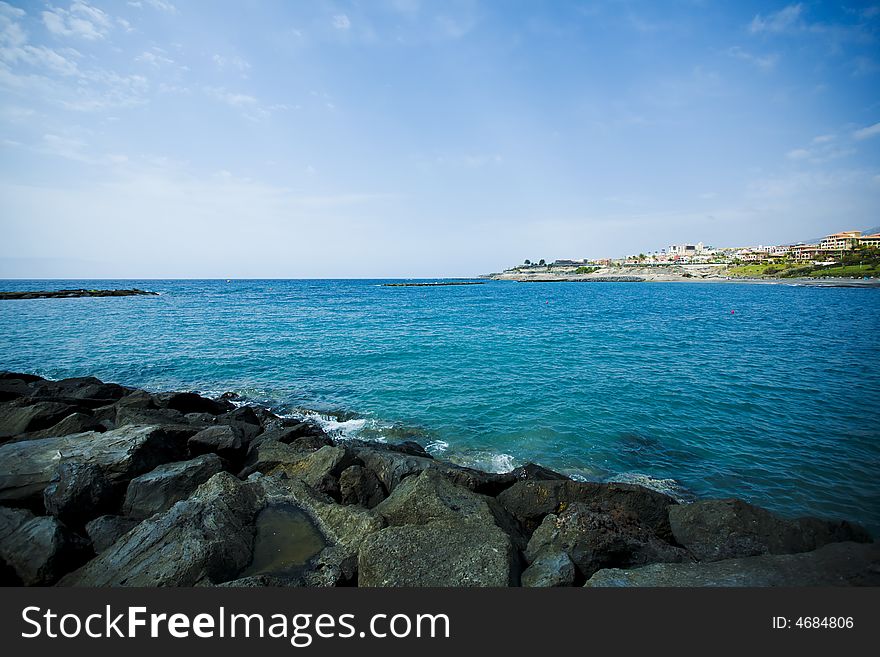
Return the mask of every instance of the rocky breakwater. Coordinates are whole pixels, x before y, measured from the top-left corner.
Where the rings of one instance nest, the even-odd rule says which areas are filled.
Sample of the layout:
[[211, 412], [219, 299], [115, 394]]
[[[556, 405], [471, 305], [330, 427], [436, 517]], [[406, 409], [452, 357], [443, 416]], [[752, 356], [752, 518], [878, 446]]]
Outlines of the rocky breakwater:
[[880, 584], [880, 551], [866, 531], [852, 523], [806, 518], [791, 521], [737, 500], [708, 500], [682, 506], [662, 493], [633, 485], [575, 481], [532, 463], [503, 474], [488, 473], [435, 460], [416, 443], [384, 444], [334, 440], [313, 423], [278, 416], [263, 407], [239, 405], [186, 392], [156, 394], [84, 377], [52, 382], [27, 374], [0, 373], [0, 582], [9, 585], [116, 586], [559, 586]]
[[69, 289], [46, 291], [18, 291], [12, 292], [0, 291], [0, 300], [42, 299], [47, 298], [55, 299], [60, 298], [101, 297], [144, 296], [155, 296], [159, 293], [134, 288], [130, 289], [98, 290], [99, 289]]

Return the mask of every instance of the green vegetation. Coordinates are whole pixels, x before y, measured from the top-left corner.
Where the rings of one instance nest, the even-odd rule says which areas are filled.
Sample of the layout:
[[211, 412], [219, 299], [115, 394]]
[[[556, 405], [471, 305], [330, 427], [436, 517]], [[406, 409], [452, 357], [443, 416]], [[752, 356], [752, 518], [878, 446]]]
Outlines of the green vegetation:
[[598, 267], [580, 266], [575, 270], [575, 274], [591, 274], [599, 269]]
[[752, 264], [739, 264], [728, 269], [727, 275], [737, 277], [769, 277], [784, 278], [817, 277], [880, 277], [880, 250], [868, 248], [857, 248], [850, 251], [844, 252], [835, 258], [836, 262], [832, 265], [803, 264], [791, 262]]

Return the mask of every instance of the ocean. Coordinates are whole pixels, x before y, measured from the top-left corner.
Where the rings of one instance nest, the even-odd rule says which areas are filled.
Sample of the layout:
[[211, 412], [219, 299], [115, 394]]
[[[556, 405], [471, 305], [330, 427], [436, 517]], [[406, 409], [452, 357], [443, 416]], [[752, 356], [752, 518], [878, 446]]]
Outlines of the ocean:
[[139, 287], [161, 293], [155, 297], [51, 299], [0, 302], [0, 368], [57, 378], [86, 375], [152, 390], [232, 391], [284, 413], [314, 417], [336, 436], [388, 441], [417, 440], [437, 457], [500, 472], [530, 460], [582, 479], [642, 483], [680, 497], [738, 497], [790, 516], [807, 514], [855, 520], [880, 533], [880, 289], [824, 288], [776, 284], [702, 283], [523, 283], [496, 281], [474, 286], [386, 287], [376, 280], [28, 281], [0, 281], [0, 290]]

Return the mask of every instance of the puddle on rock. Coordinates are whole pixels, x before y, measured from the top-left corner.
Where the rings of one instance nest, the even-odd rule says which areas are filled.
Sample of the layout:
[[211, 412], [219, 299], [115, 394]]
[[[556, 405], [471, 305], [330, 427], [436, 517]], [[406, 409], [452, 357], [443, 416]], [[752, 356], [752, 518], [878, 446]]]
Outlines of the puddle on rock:
[[289, 576], [299, 574], [310, 561], [326, 547], [327, 543], [309, 516], [297, 507], [289, 504], [269, 505], [260, 512], [256, 519], [256, 532], [252, 562], [239, 577], [262, 575]]

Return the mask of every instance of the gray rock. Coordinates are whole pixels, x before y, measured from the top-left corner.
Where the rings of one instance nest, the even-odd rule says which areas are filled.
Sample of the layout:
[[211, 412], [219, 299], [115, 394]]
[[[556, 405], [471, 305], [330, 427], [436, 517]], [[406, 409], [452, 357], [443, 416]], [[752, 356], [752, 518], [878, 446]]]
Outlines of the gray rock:
[[59, 422], [51, 427], [37, 431], [25, 434], [21, 437], [28, 440], [50, 437], [70, 435], [71, 434], [93, 431], [103, 432], [107, 429], [101, 422], [94, 417], [84, 413], [76, 412], [67, 416]]
[[224, 425], [203, 429], [189, 438], [188, 443], [189, 453], [194, 456], [209, 453], [214, 453], [231, 460], [236, 460], [243, 456], [246, 444], [241, 433], [232, 427]]
[[830, 544], [814, 551], [790, 555], [764, 555], [711, 562], [672, 564], [654, 564], [631, 570], [609, 569], [599, 571], [588, 580], [585, 587], [761, 587], [777, 586], [790, 587], [813, 586], [880, 586], [880, 543], [863, 544], [848, 542]]
[[380, 481], [372, 471], [359, 465], [352, 465], [345, 469], [339, 476], [340, 499], [343, 504], [353, 504], [372, 509], [386, 497], [385, 491]]
[[339, 497], [338, 475], [352, 463], [353, 457], [345, 447], [340, 445], [333, 446], [324, 446], [314, 452], [309, 453], [299, 460], [293, 463], [279, 464], [271, 470], [269, 474], [283, 473], [289, 477], [299, 478], [317, 490], [337, 498]]
[[0, 445], [0, 503], [8, 502], [41, 504], [44, 490], [50, 483], [61, 463], [68, 462], [93, 464], [99, 468], [110, 484], [120, 485], [162, 463], [179, 459], [183, 451], [183, 445], [175, 435], [162, 428], [149, 427], [125, 427], [103, 433], [93, 432]]
[[0, 405], [0, 441], [19, 435], [43, 429], [50, 427], [77, 410], [73, 405], [51, 401], [42, 401], [34, 403], [26, 398]]
[[85, 531], [91, 542], [95, 553], [99, 554], [114, 544], [117, 540], [139, 524], [140, 520], [113, 515], [103, 515], [85, 524]]
[[575, 583], [576, 575], [575, 566], [566, 552], [557, 552], [545, 551], [538, 555], [524, 571], [521, 576], [521, 585], [525, 587], [539, 587], [543, 588], [554, 587], [571, 586]]
[[253, 520], [261, 505], [260, 496], [254, 486], [241, 482], [227, 473], [219, 473], [204, 484], [188, 499], [179, 502], [166, 512], [143, 521], [90, 562], [61, 580], [60, 585], [97, 587], [108, 586], [190, 586], [224, 582], [235, 578], [251, 561], [253, 537]]
[[498, 495], [498, 501], [516, 517], [528, 532], [534, 531], [548, 513], [561, 513], [569, 504], [580, 503], [588, 505], [593, 511], [613, 514], [619, 519], [633, 522], [653, 532], [662, 539], [670, 540], [672, 536], [668, 516], [668, 507], [677, 503], [670, 496], [636, 485], [613, 483], [582, 482], [569, 480], [535, 481], [526, 480], [518, 482]]
[[559, 514], [548, 514], [529, 540], [525, 555], [527, 562], [534, 563], [541, 554], [566, 553], [582, 575], [587, 578], [600, 569], [658, 562], [680, 562], [688, 556], [686, 552], [661, 540], [652, 532], [629, 520], [607, 513], [593, 511], [587, 504], [573, 503]]
[[0, 507], [0, 540], [4, 539], [26, 522], [30, 520], [34, 517], [33, 513], [24, 509]]
[[509, 537], [497, 527], [480, 523], [443, 520], [424, 525], [412, 525], [389, 527], [367, 537], [360, 548], [358, 562], [358, 585], [368, 587], [390, 587], [401, 586], [424, 587], [502, 587], [515, 584], [517, 559], [514, 548]]
[[219, 415], [225, 413], [233, 408], [232, 404], [226, 401], [218, 401], [203, 397], [195, 393], [187, 392], [179, 392], [175, 393], [164, 393], [153, 396], [154, 401], [159, 407], [171, 409], [178, 411], [182, 414], [193, 413], [208, 413], [214, 415]]
[[88, 545], [56, 519], [48, 516], [37, 516], [23, 522], [0, 541], [0, 558], [13, 569], [20, 581], [26, 586], [45, 586], [53, 584], [64, 574], [84, 562], [88, 554]]
[[114, 420], [117, 427], [141, 425], [157, 426], [176, 425], [184, 426], [188, 424], [183, 414], [177, 410], [164, 408], [155, 409], [132, 406], [117, 406]]
[[296, 464], [313, 450], [303, 449], [297, 444], [287, 444], [274, 440], [266, 440], [254, 445], [250, 448], [244, 461], [244, 467], [239, 476], [245, 478], [256, 472], [268, 473], [278, 466], [288, 464]]
[[68, 525], [80, 527], [89, 519], [111, 510], [118, 505], [115, 485], [108, 480], [100, 466], [86, 461], [70, 460], [61, 462], [55, 470], [51, 481], [43, 491], [43, 501], [46, 511]]
[[873, 540], [863, 528], [848, 522], [834, 522], [811, 518], [792, 520], [783, 519], [767, 510], [736, 499], [723, 500], [708, 500], [670, 507], [669, 516], [672, 532], [676, 541], [687, 549], [698, 560], [711, 561], [764, 554], [785, 554], [811, 551], [828, 543], [845, 541], [868, 542]]
[[176, 502], [187, 498], [202, 484], [223, 469], [222, 460], [215, 454], [205, 454], [189, 461], [175, 462], [161, 465], [149, 472], [132, 479], [128, 486], [123, 507], [123, 513], [133, 518], [145, 518], [168, 509]]

